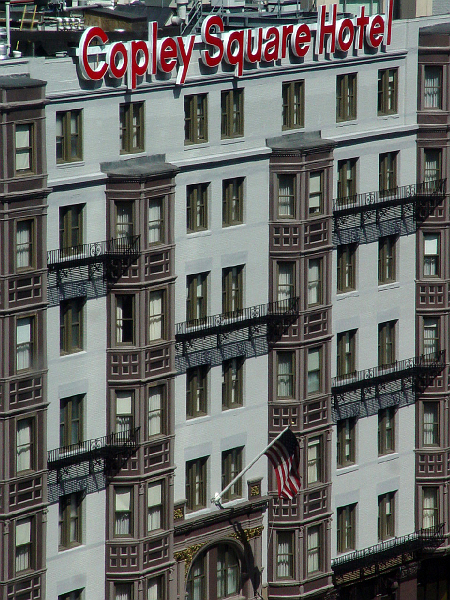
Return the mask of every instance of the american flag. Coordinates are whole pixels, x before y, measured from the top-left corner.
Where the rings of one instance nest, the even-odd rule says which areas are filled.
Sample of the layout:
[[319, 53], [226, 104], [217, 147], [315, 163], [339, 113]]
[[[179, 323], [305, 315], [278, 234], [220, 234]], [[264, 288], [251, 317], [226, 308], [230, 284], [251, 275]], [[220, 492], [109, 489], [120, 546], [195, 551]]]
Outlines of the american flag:
[[299, 445], [295, 436], [291, 430], [287, 429], [275, 443], [265, 452], [274, 467], [277, 480], [278, 494], [280, 498], [292, 499], [299, 491], [301, 486], [299, 472], [300, 456]]

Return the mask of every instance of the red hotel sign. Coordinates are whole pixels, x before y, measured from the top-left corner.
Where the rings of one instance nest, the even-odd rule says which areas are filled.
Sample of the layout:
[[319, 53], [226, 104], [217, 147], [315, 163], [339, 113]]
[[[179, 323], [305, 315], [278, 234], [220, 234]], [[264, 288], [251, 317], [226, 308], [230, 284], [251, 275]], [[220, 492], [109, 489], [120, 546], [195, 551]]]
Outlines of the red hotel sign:
[[[326, 5], [320, 7], [316, 24], [303, 23], [238, 30], [224, 32], [224, 26], [221, 17], [217, 15], [208, 16], [203, 22], [201, 32], [202, 48], [200, 54], [201, 61], [208, 67], [216, 67], [223, 61], [235, 67], [238, 76], [242, 75], [245, 64], [270, 63], [288, 56], [304, 57], [311, 47], [315, 38], [315, 54], [318, 58], [326, 52], [333, 54], [337, 52], [346, 53], [351, 47], [362, 50], [365, 42], [370, 48], [378, 48], [382, 43], [386, 48], [391, 42], [392, 18], [392, 1], [389, 1], [385, 15], [366, 16], [364, 6], [360, 6], [359, 15], [354, 18], [337, 19], [337, 4], [331, 5], [327, 21]], [[136, 89], [139, 77], [160, 73], [171, 74], [177, 67], [177, 84], [184, 84], [191, 60], [195, 43], [201, 41], [195, 35], [170, 37], [157, 39], [157, 22], [151, 22], [149, 41], [139, 41], [108, 43], [108, 35], [99, 27], [89, 27], [82, 35], [77, 53], [82, 77], [87, 80], [100, 80], [106, 77], [121, 79], [126, 75], [128, 88]], [[100, 41], [101, 45], [90, 46], [94, 40]], [[88, 59], [94, 56], [98, 58], [94, 63]]]

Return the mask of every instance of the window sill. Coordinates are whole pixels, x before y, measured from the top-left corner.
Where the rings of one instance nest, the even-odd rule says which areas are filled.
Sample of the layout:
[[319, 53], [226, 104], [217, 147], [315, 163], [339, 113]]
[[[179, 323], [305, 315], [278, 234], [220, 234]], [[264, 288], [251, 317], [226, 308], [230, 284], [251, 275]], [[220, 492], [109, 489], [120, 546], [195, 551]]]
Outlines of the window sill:
[[59, 169], [69, 168], [76, 167], [84, 166], [85, 165], [85, 161], [81, 159], [80, 160], [72, 161], [65, 161], [56, 163], [56, 168]]
[[380, 455], [378, 457], [378, 463], [382, 463], [397, 459], [399, 458], [399, 456], [398, 452], [393, 452], [388, 454]]
[[357, 463], [353, 464], [344, 466], [337, 466], [336, 476], [337, 475], [338, 476], [353, 472], [359, 470], [359, 465]]
[[186, 416], [186, 425], [196, 422], [197, 422], [201, 419], [204, 420], [211, 417], [210, 416], [208, 413], [200, 415], [192, 416]]
[[187, 235], [190, 237], [196, 237], [209, 236], [212, 234], [211, 230], [207, 229], [203, 230], [195, 231], [187, 231]]
[[243, 222], [237, 222], [235, 223], [229, 223], [231, 224], [222, 223], [222, 229], [227, 229], [227, 230], [238, 227], [241, 227], [246, 224]]
[[339, 301], [339, 300], [343, 300], [350, 297], [359, 297], [359, 291], [357, 290], [347, 290], [349, 291], [341, 292], [337, 292], [336, 296], [336, 300]]
[[220, 140], [221, 145], [226, 145], [238, 143], [245, 142], [245, 137], [243, 136], [235, 136], [237, 137], [223, 138]]
[[395, 289], [400, 287], [400, 285], [398, 281], [392, 281], [394, 282], [379, 283], [378, 286], [378, 291], [380, 292], [385, 291], [391, 289]]
[[86, 350], [82, 349], [78, 350], [75, 350], [71, 352], [63, 352], [60, 354], [60, 358], [70, 357], [73, 356], [82, 354], [86, 354]]
[[82, 542], [78, 543], [76, 543], [70, 546], [64, 547], [66, 546], [59, 546], [58, 548], [58, 553], [65, 552], [72, 550], [75, 550], [83, 546]]
[[185, 142], [184, 147], [185, 151], [198, 149], [209, 148], [210, 146], [210, 142], [206, 141], [196, 143], [194, 142]]
[[377, 116], [378, 120], [384, 120], [395, 119], [399, 119], [400, 117], [399, 113], [384, 113], [382, 114], [378, 114]]
[[234, 410], [239, 409], [244, 407], [244, 405], [242, 404], [237, 404], [233, 406], [228, 406], [222, 405], [222, 412], [227, 412], [231, 410]]
[[356, 126], [359, 124], [357, 119], [347, 119], [349, 120], [341, 121], [336, 121], [336, 127]]

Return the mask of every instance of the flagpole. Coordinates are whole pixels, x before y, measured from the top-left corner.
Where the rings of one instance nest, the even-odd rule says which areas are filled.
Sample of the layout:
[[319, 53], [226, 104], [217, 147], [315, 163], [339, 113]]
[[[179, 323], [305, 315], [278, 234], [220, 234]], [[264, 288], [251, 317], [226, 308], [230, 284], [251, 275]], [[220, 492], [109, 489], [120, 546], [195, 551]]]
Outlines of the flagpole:
[[233, 479], [220, 493], [215, 494], [214, 498], [211, 498], [211, 502], [219, 506], [221, 499], [226, 492], [255, 464], [265, 453], [268, 449], [272, 447], [277, 440], [289, 429], [289, 425], [275, 438], [271, 441], [267, 447], [263, 450], [237, 475]]

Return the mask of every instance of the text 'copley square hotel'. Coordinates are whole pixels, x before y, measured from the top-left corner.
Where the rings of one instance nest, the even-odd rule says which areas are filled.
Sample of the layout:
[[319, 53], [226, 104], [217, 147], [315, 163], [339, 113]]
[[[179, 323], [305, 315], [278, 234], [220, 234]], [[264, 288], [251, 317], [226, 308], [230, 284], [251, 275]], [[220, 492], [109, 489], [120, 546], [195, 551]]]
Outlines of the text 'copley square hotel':
[[[450, 122], [450, 17], [435, 3], [421, 19], [419, 8], [373, 1], [314, 7], [288, 3], [227, 3], [168, 6], [72, 6], [54, 16], [19, 7], [0, 49], [0, 600], [248, 600], [253, 599], [446, 600], [450, 593], [450, 416], [450, 245], [448, 189]], [[288, 425], [299, 439], [302, 488], [292, 501], [278, 498], [273, 467], [262, 456], [224, 496], [221, 509], [210, 501]]]

